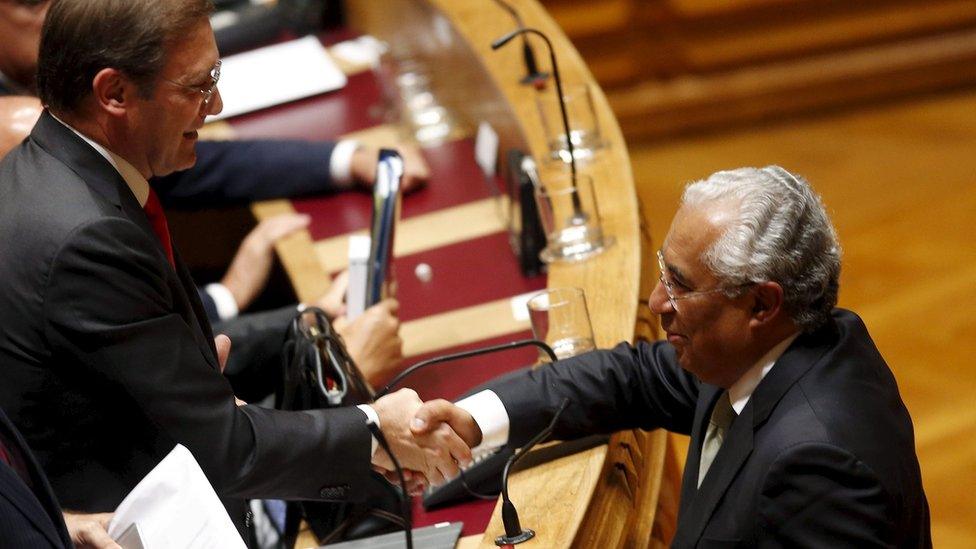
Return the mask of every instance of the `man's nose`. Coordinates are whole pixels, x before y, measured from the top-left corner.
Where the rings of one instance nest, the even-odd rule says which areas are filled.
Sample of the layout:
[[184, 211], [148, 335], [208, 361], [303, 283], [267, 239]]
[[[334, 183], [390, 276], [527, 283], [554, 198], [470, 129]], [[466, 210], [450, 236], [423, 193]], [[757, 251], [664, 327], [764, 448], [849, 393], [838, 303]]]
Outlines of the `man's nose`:
[[662, 283], [659, 278], [648, 299], [648, 306], [653, 313], [659, 315], [675, 312], [663, 283]]
[[218, 114], [222, 111], [223, 107], [222, 98], [220, 93], [219, 88], [215, 88], [213, 97], [212, 97], [207, 109], [206, 115], [210, 116]]

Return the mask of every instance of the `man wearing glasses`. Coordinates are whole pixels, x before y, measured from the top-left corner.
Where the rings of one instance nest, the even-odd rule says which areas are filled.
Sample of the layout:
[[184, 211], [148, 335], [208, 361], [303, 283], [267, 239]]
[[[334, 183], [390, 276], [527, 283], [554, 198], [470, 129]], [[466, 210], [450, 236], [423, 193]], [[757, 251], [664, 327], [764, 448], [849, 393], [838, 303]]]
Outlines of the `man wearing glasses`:
[[29, 443], [64, 508], [87, 512], [109, 512], [179, 442], [192, 452], [242, 533], [246, 533], [245, 498], [362, 501], [374, 467], [390, 471], [392, 464], [371, 438], [369, 423], [378, 425], [403, 465], [435, 483], [457, 473], [457, 464], [470, 460], [469, 448], [447, 427], [430, 436], [412, 436], [407, 425], [421, 403], [413, 391], [401, 390], [362, 408], [285, 412], [238, 404], [221, 370], [227, 355], [226, 340], [217, 346], [187, 270], [170, 240], [165, 216], [149, 179], [193, 166], [199, 127], [222, 106], [215, 85], [218, 55], [208, 17], [211, 7], [209, 0], [60, 0], [52, 4], [41, 39], [38, 90], [46, 109], [29, 137], [0, 163], [0, 313], [0, 405]]
[[447, 421], [472, 444], [520, 446], [546, 426], [565, 397], [571, 402], [557, 422], [554, 438], [564, 439], [631, 428], [663, 428], [692, 436], [683, 478], [675, 547], [931, 547], [929, 516], [915, 449], [912, 424], [893, 377], [859, 317], [837, 307], [841, 250], [823, 205], [804, 180], [777, 166], [721, 171], [688, 186], [658, 255], [661, 279], [650, 297], [648, 306], [659, 316], [667, 340], [592, 352], [533, 370], [524, 370], [488, 383], [486, 389], [458, 402], [432, 401], [420, 408], [418, 433]]

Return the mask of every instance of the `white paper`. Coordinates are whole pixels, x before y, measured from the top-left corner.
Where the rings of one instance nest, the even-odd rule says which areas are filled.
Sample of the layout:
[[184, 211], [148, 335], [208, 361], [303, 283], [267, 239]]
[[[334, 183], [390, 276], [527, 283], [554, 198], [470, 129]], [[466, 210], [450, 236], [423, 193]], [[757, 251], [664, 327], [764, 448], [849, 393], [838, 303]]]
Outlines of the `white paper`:
[[153, 549], [207, 549], [211, 548], [246, 549], [245, 544], [205, 475], [190, 452], [182, 444], [177, 446], [130, 492], [116, 510], [108, 529], [109, 535], [116, 540], [135, 522], [145, 547]]
[[495, 177], [499, 145], [499, 137], [490, 124], [484, 121], [479, 124], [476, 138], [475, 149], [475, 153], [476, 161], [481, 168], [485, 176], [489, 178]]
[[361, 235], [354, 235], [349, 237], [349, 259], [348, 264], [349, 280], [346, 297], [346, 316], [348, 321], [353, 321], [364, 312], [367, 293], [368, 267], [371, 240], [371, 236]]
[[342, 88], [346, 85], [347, 79], [315, 36], [303, 38], [222, 58], [219, 88], [224, 107], [221, 113], [211, 119], [221, 119]]

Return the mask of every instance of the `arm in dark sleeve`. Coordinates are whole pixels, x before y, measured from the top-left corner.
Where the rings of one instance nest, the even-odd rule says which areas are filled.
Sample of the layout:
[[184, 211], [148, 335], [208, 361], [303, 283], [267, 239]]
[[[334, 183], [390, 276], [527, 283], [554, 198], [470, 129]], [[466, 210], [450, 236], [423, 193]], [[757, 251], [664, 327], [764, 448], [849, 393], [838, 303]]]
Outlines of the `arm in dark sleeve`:
[[214, 334], [223, 334], [228, 336], [233, 344], [223, 373], [230, 381], [236, 396], [248, 402], [261, 400], [274, 392], [283, 380], [284, 345], [288, 329], [292, 321], [298, 313], [296, 305], [290, 305], [278, 309], [253, 313], [246, 313], [226, 321], [218, 322], [213, 325]]
[[186, 209], [213, 208], [262, 200], [320, 194], [335, 190], [330, 171], [330, 159], [336, 143], [287, 140], [255, 140], [251, 141], [200, 141], [197, 145], [197, 161], [192, 168], [154, 179], [151, 183], [165, 206]]
[[889, 517], [894, 516], [890, 507], [891, 499], [875, 474], [869, 467], [848, 452], [833, 445], [822, 443], [803, 443], [786, 449], [771, 466], [763, 483], [759, 503], [759, 518], [762, 535], [760, 546], [793, 547], [889, 547], [895, 545], [894, 534], [896, 528]]
[[317, 499], [322, 486], [347, 485], [349, 494], [358, 494], [370, 470], [370, 436], [362, 411], [351, 408], [297, 412], [285, 412], [235, 405], [231, 386], [220, 373], [211, 347], [176, 310], [175, 297], [165, 279], [165, 265], [149, 235], [130, 221], [119, 218], [102, 218], [77, 228], [58, 251], [52, 263], [45, 293], [46, 336], [55, 352], [119, 390], [116, 399], [130, 399], [157, 429], [192, 451], [217, 492], [223, 496]]
[[534, 369], [526, 369], [503, 377], [486, 386], [499, 396], [510, 418], [509, 444], [520, 446], [547, 425], [564, 397], [569, 398], [569, 405], [561, 417], [554, 434], [554, 438], [567, 439], [598, 433], [607, 433], [629, 428], [650, 429], [660, 427], [683, 433], [690, 433], [699, 386], [697, 380], [678, 366], [672, 348], [664, 342], [651, 344], [642, 343], [635, 347], [623, 343], [611, 350], [596, 351]]

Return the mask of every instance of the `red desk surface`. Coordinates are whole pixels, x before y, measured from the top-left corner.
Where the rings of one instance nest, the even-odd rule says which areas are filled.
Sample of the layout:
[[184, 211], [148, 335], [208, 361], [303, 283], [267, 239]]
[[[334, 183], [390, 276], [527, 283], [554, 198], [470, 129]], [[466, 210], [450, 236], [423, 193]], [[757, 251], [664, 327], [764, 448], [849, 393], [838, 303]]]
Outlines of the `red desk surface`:
[[[406, 321], [542, 289], [546, 283], [544, 275], [526, 279], [521, 274], [505, 233], [498, 233], [394, 259], [401, 318]], [[379, 111], [381, 99], [379, 87], [371, 71], [350, 76], [348, 85], [341, 90], [234, 118], [228, 121], [239, 138], [289, 138], [319, 140], [336, 139], [346, 134], [378, 125], [382, 122], [370, 114]], [[473, 139], [462, 139], [426, 149], [422, 152], [433, 170], [429, 186], [404, 197], [402, 216], [407, 218], [489, 197], [491, 192], [474, 160]], [[535, 362], [537, 352], [533, 349], [522, 349], [495, 355], [435, 366], [408, 379], [404, 384], [418, 390], [422, 398], [454, 398], [496, 376]], [[295, 200], [294, 209], [312, 215], [310, 232], [314, 241], [368, 228], [371, 214], [371, 198], [367, 193], [349, 192], [344, 194]], [[417, 499], [414, 503], [415, 526], [424, 526], [446, 521], [464, 521], [464, 535], [483, 533], [495, 505], [494, 501], [474, 501], [425, 512]], [[433, 356], [530, 337], [529, 331], [440, 351], [411, 359], [411, 364]], [[419, 262], [432, 266], [433, 277], [429, 283], [420, 282], [413, 273]]]

